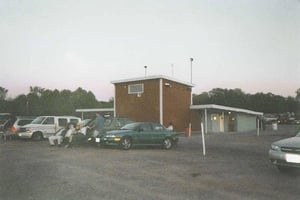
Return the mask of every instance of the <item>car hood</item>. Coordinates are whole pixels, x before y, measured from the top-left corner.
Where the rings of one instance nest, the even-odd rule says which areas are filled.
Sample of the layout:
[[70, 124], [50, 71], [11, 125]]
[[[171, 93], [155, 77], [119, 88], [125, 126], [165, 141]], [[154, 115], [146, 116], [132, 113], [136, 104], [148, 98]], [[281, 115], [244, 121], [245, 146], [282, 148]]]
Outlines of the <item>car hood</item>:
[[278, 141], [273, 143], [273, 145], [276, 145], [282, 147], [289, 147], [300, 148], [300, 138], [298, 135], [297, 137], [293, 137], [281, 140]]

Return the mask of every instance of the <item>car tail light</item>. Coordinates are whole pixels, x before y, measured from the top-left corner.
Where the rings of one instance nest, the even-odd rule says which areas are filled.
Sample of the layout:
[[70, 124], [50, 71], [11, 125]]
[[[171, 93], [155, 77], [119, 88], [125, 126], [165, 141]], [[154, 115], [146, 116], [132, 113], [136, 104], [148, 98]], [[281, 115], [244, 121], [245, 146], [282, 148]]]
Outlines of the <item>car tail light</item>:
[[11, 130], [14, 134], [17, 130], [18, 129], [14, 126], [13, 127], [12, 125]]

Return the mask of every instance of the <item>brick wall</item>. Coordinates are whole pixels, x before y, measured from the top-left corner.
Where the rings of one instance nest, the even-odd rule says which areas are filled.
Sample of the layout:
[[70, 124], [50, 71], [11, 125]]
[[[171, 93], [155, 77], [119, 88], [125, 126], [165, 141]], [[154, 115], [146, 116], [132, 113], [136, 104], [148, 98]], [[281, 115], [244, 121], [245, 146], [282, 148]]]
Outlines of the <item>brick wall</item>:
[[[116, 112], [116, 117], [126, 117], [134, 121], [145, 121], [160, 122], [160, 79], [150, 79], [152, 80], [132, 81], [134, 82], [119, 83], [115, 84], [116, 100], [115, 98]], [[191, 88], [183, 84], [172, 81], [163, 78], [162, 86], [163, 96], [163, 125], [168, 126], [169, 122], [172, 122], [175, 130], [180, 132], [185, 130], [188, 125], [190, 121], [191, 116], [190, 112], [191, 96]], [[128, 84], [144, 84], [144, 92], [140, 96], [136, 94], [128, 94]]]

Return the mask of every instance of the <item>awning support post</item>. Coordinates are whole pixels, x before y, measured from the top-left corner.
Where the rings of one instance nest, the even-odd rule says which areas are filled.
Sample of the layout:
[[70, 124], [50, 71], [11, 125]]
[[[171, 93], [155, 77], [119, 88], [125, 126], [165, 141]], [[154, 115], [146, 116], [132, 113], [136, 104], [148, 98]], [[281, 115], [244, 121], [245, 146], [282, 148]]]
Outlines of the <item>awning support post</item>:
[[206, 154], [206, 150], [205, 141], [205, 137], [203, 124], [201, 121], [201, 127], [202, 139], [203, 153], [204, 157]]

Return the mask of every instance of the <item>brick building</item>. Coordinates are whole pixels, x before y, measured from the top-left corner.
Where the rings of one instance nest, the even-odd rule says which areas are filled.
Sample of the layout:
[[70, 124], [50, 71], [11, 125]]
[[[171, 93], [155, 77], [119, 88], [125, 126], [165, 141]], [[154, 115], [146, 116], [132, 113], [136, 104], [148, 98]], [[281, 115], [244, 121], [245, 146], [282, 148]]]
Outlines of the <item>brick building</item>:
[[126, 117], [135, 121], [148, 121], [159, 122], [167, 127], [170, 122], [172, 122], [175, 130], [181, 132], [185, 130], [189, 125], [191, 121], [191, 109], [190, 111], [193, 84], [177, 80], [176, 79], [164, 76], [148, 76], [146, 77], [129, 79], [116, 81], [112, 81], [115, 87], [115, 117]]

